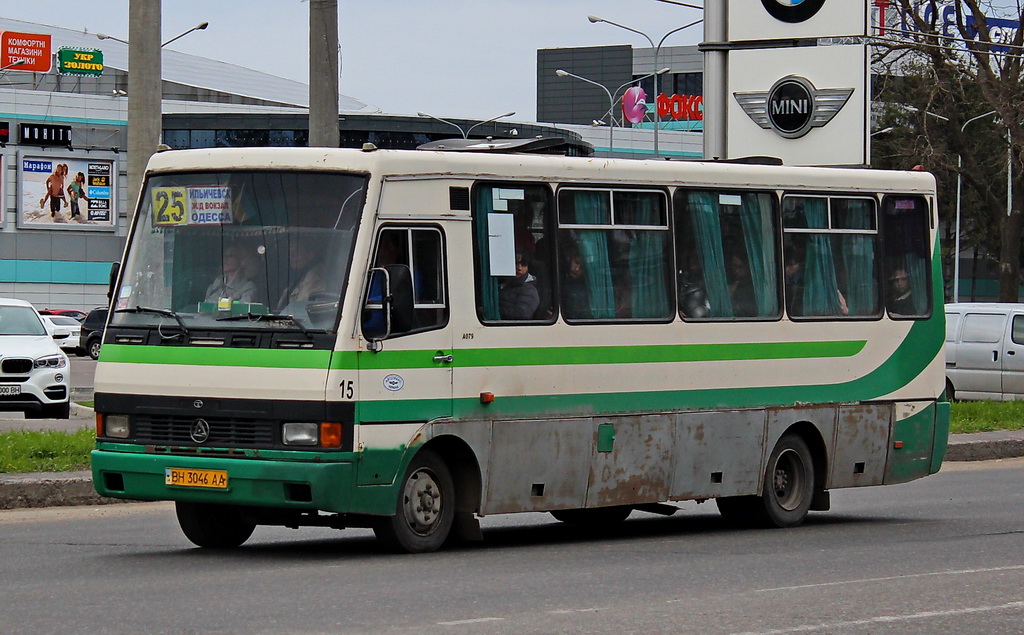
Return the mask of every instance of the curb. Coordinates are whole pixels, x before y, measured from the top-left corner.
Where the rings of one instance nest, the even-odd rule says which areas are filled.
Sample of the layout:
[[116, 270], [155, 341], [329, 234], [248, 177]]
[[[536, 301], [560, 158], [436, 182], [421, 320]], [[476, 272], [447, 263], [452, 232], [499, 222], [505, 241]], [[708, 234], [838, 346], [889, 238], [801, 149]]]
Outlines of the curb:
[[[0, 474], [0, 510], [68, 506], [89, 506], [135, 502], [123, 499], [104, 497], [97, 494], [93, 486], [91, 471], [56, 473]], [[1002, 431], [974, 434], [951, 435], [944, 461], [953, 462], [980, 461], [1024, 457], [1024, 431]]]

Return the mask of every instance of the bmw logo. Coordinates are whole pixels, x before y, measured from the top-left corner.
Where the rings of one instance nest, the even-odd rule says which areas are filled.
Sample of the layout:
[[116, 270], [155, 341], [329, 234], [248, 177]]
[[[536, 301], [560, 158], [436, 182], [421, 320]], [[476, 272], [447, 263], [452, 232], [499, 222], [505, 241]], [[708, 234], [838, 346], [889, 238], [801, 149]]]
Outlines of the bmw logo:
[[203, 419], [197, 419], [192, 425], [190, 431], [190, 435], [193, 441], [199, 444], [201, 444], [208, 440], [210, 432], [210, 428], [208, 422]]
[[825, 0], [761, 0], [764, 7], [768, 13], [778, 20], [790, 23], [797, 23], [805, 21], [811, 18], [821, 9], [824, 4]]

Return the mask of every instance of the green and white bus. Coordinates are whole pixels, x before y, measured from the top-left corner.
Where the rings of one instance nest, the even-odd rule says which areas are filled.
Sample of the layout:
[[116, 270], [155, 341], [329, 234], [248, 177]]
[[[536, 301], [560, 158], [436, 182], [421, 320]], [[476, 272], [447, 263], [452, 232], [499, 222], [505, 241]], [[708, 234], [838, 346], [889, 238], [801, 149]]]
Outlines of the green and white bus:
[[181, 529], [199, 547], [236, 547], [259, 525], [369, 527], [392, 549], [411, 552], [436, 550], [449, 538], [479, 538], [479, 516], [544, 510], [565, 522], [612, 523], [638, 509], [671, 514], [673, 501], [714, 499], [722, 515], [735, 522], [782, 527], [799, 525], [810, 510], [827, 510], [831, 489], [901, 483], [937, 472], [945, 453], [949, 414], [944, 389], [942, 292], [934, 179], [929, 173], [435, 151], [362, 149], [221, 149], [162, 152], [152, 158], [119, 275], [96, 375], [97, 444], [91, 466], [98, 493], [127, 499], [174, 500]]

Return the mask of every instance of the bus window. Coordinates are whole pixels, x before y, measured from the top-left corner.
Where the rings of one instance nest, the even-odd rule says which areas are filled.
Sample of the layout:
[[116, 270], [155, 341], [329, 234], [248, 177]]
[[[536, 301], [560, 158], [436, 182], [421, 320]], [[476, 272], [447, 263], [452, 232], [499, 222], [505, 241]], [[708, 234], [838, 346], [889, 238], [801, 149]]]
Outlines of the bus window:
[[546, 186], [517, 184], [513, 185], [484, 184], [477, 187], [473, 198], [474, 250], [476, 257], [478, 315], [484, 323], [507, 322], [551, 323], [555, 316], [553, 244], [550, 238], [551, 216], [550, 190]]
[[699, 190], [678, 190], [675, 195], [677, 249], [677, 269], [679, 273], [679, 314], [684, 319], [777, 318], [780, 314], [778, 291], [778, 267], [773, 195], [763, 192], [734, 192]]
[[[436, 227], [419, 227], [413, 228], [388, 226], [380, 231], [373, 261], [373, 267], [382, 268], [394, 265], [401, 265], [407, 268], [412, 282], [413, 300], [412, 304], [413, 316], [393, 316], [391, 336], [439, 328], [445, 325], [448, 319], [448, 307], [445, 299], [444, 256], [442, 232]], [[363, 316], [363, 332], [369, 337], [379, 336], [385, 332], [386, 324], [382, 302], [384, 277], [375, 271], [370, 280]]]
[[922, 318], [930, 315], [932, 303], [930, 277], [930, 263], [928, 242], [929, 224], [927, 203], [922, 197], [902, 196], [890, 196], [885, 198], [883, 205], [883, 222], [885, 255], [886, 305], [890, 315], [899, 318]]
[[672, 275], [671, 235], [668, 230], [666, 195], [661, 191], [645, 190], [609, 190], [562, 188], [558, 194], [559, 250], [561, 257], [561, 299], [565, 320], [626, 320], [665, 321], [673, 315], [671, 283]]
[[877, 229], [874, 199], [792, 195], [783, 198], [783, 209], [786, 305], [790, 317], [874, 317], [880, 314], [877, 253]]

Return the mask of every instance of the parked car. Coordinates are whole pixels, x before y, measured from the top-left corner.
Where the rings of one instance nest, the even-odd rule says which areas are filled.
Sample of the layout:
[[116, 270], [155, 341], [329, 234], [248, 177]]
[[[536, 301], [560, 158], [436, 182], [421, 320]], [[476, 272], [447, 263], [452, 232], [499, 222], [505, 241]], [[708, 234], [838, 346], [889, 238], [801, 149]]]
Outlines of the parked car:
[[81, 335], [81, 342], [83, 342], [85, 351], [93, 360], [98, 359], [108, 314], [108, 307], [98, 307], [90, 312], [82, 324]]
[[64, 316], [72, 318], [81, 323], [87, 315], [87, 313], [83, 311], [75, 309], [43, 309], [38, 311], [42, 315]]
[[70, 370], [68, 356], [61, 351], [45, 327], [39, 314], [31, 304], [21, 300], [0, 298], [0, 411], [22, 411], [27, 418], [50, 418], [67, 419], [70, 415]]
[[946, 305], [946, 390], [948, 398], [972, 400], [1024, 400], [1024, 304], [998, 303], [953, 303]]
[[61, 315], [49, 315], [43, 314], [41, 317], [53, 338], [62, 350], [79, 356], [84, 355], [85, 351], [81, 344], [81, 323], [74, 318]]

